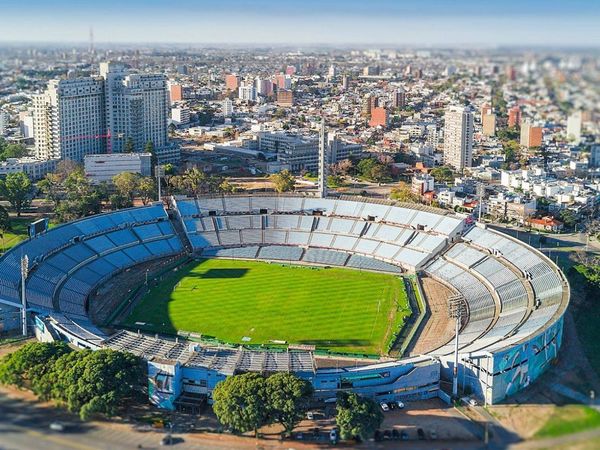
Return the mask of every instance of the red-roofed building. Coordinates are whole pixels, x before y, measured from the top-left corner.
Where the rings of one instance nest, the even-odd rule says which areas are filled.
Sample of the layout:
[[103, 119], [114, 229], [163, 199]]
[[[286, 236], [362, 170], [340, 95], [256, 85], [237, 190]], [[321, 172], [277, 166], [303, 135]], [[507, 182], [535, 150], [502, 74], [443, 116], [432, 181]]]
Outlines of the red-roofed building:
[[539, 219], [533, 218], [526, 219], [526, 223], [533, 229], [544, 231], [557, 232], [561, 231], [563, 228], [563, 223], [551, 217], [547, 216]]

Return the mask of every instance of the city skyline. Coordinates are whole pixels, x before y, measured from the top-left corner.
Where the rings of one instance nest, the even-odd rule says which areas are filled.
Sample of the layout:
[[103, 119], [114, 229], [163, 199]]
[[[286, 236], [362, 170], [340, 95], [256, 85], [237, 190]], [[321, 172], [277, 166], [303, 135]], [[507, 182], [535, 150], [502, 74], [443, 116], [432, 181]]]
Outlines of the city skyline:
[[527, 2], [507, 1], [500, 4], [483, 4], [469, 0], [449, 3], [438, 0], [393, 2], [384, 0], [370, 2], [346, 1], [316, 1], [271, 3], [261, 0], [250, 2], [235, 0], [222, 4], [181, 0], [167, 4], [153, 0], [145, 2], [137, 0], [123, 4], [110, 0], [99, 3], [85, 2], [75, 10], [69, 1], [45, 2], [37, 0], [30, 3], [30, 12], [26, 15], [18, 5], [4, 5], [0, 25], [3, 31], [0, 42], [87, 42], [91, 26], [97, 43], [194, 43], [217, 44], [292, 44], [369, 45], [462, 46], [477, 47], [525, 45], [595, 47], [600, 43], [600, 30], [597, 24], [600, 17], [600, 5], [581, 0], [569, 2], [535, 0]]

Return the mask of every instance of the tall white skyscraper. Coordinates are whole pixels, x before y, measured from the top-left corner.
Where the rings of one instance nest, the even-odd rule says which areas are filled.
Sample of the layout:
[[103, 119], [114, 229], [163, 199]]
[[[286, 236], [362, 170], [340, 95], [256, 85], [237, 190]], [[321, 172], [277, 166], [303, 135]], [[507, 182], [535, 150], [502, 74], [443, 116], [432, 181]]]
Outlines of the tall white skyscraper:
[[168, 148], [168, 98], [167, 81], [165, 75], [139, 74], [128, 73], [123, 64], [101, 63], [100, 68], [101, 77], [91, 77], [62, 80], [51, 80], [45, 92], [34, 97], [34, 131], [36, 156], [45, 159], [70, 159], [81, 163], [85, 155], [112, 152], [122, 152], [126, 142], [132, 140], [135, 151], [143, 151], [147, 142], [151, 141], [160, 159], [162, 149]]
[[2, 136], [6, 133], [8, 126], [9, 121], [9, 117], [8, 113], [2, 110], [0, 110], [0, 136]]
[[110, 135], [107, 151], [121, 152], [129, 138], [133, 141], [135, 151], [143, 151], [147, 142], [151, 141], [156, 150], [167, 146], [168, 136], [169, 101], [166, 76], [161, 74], [129, 74], [123, 64], [113, 63], [100, 63], [100, 74], [105, 80], [106, 106], [106, 125]]
[[225, 117], [231, 117], [233, 114], [233, 103], [229, 98], [225, 98], [223, 101], [222, 105], [223, 115]]
[[319, 168], [318, 178], [319, 196], [322, 198], [326, 198], [328, 193], [327, 181], [328, 175], [328, 166], [329, 162], [328, 153], [328, 145], [327, 134], [325, 128], [325, 119], [322, 115], [319, 133], [319, 151], [318, 170]]
[[466, 167], [471, 167], [472, 163], [473, 131], [473, 114], [470, 108], [461, 106], [450, 106], [446, 109], [445, 116], [444, 139], [444, 153], [443, 151], [444, 164], [452, 166], [457, 170], [461, 171]]
[[252, 101], [252, 102], [256, 101], [257, 97], [256, 90], [253, 84], [243, 84], [239, 87], [238, 92], [238, 94], [240, 99], [246, 101]]
[[64, 80], [51, 80], [45, 92], [33, 97], [35, 152], [37, 158], [44, 159], [70, 159], [81, 163], [86, 154], [105, 153], [106, 147], [105, 96], [103, 79], [89, 77]]

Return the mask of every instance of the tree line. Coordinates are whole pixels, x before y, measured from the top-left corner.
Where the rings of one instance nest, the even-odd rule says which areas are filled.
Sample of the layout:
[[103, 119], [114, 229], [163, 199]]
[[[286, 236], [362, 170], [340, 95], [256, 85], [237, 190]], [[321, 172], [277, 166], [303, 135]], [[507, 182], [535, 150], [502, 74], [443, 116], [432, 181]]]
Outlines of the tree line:
[[67, 407], [69, 411], [78, 413], [82, 420], [87, 420], [95, 415], [113, 416], [132, 399], [137, 397], [141, 394], [140, 383], [144, 381], [144, 366], [141, 359], [133, 354], [108, 349], [96, 350], [72, 350], [65, 342], [56, 342], [48, 343], [34, 342], [25, 345], [16, 351], [0, 359], [0, 383], [30, 390], [43, 401], [54, 400], [58, 405]]
[[[24, 172], [8, 174], [4, 179], [0, 179], [0, 197], [8, 202], [19, 217], [23, 210], [29, 206], [36, 195], [40, 194], [53, 205], [57, 221], [62, 222], [73, 220], [101, 212], [104, 208], [114, 210], [132, 206], [135, 198], [139, 198], [143, 204], [157, 199], [157, 180], [151, 176], [143, 176], [129, 172], [123, 172], [113, 177], [111, 185], [105, 182], [94, 185], [86, 175], [82, 165], [69, 160], [59, 162], [56, 170], [48, 174], [35, 185]], [[168, 164], [164, 166], [163, 191], [165, 195], [182, 194], [197, 196], [202, 194], [235, 192], [239, 189], [227, 180], [221, 177], [208, 174], [194, 167], [178, 174], [172, 165]]]
[[[287, 372], [279, 372], [266, 377], [257, 373], [247, 373], [230, 377], [218, 384], [213, 392], [213, 409], [221, 424], [227, 427], [237, 434], [253, 431], [257, 436], [260, 427], [277, 423], [283, 427], [285, 435], [290, 435], [294, 429], [304, 418], [309, 408], [314, 393], [311, 383]], [[340, 392], [337, 397], [336, 410], [336, 423], [343, 439], [358, 438], [362, 440], [368, 439], [380, 426], [383, 420], [383, 415], [374, 401], [350, 392]]]

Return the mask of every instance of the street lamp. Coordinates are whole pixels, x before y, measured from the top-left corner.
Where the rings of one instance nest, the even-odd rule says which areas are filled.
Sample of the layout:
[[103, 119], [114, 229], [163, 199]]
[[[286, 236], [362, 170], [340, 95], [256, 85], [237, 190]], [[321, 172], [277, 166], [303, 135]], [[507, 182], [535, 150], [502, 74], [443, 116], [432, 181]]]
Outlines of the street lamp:
[[157, 179], [158, 195], [158, 200], [161, 201], [161, 177], [165, 177], [165, 171], [164, 166], [158, 165], [155, 168], [155, 175]]
[[27, 335], [27, 317], [26, 310], [27, 306], [26, 301], [26, 281], [28, 274], [29, 259], [27, 255], [23, 255], [21, 259], [21, 292], [22, 312], [21, 316], [22, 322], [22, 333], [25, 338]]
[[459, 333], [462, 315], [466, 313], [465, 300], [462, 295], [455, 295], [448, 299], [449, 317], [456, 319], [455, 329], [454, 356], [453, 381], [452, 394], [454, 398], [458, 398], [458, 361]]

